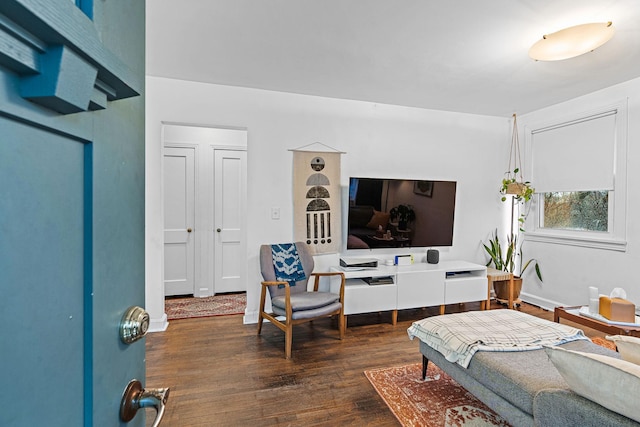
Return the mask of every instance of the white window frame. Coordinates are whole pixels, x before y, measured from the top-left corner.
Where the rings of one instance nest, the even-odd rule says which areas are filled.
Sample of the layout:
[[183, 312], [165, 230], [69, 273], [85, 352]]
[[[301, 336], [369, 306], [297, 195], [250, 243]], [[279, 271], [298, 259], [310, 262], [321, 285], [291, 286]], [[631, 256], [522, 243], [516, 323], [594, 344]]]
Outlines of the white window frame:
[[[609, 199], [608, 232], [556, 229], [541, 228], [542, 221], [544, 217], [542, 195], [537, 193], [532, 200], [531, 215], [527, 220], [526, 231], [524, 236], [525, 240], [619, 251], [626, 251], [627, 243], [626, 239], [627, 171], [627, 99], [620, 102], [593, 110], [575, 114], [543, 123], [525, 126], [525, 141], [527, 166], [526, 170], [531, 171], [531, 149], [532, 135], [538, 131], [546, 128], [583, 120], [615, 110], [616, 117], [614, 151], [614, 190], [609, 192]], [[536, 182], [532, 182], [534, 189]]]

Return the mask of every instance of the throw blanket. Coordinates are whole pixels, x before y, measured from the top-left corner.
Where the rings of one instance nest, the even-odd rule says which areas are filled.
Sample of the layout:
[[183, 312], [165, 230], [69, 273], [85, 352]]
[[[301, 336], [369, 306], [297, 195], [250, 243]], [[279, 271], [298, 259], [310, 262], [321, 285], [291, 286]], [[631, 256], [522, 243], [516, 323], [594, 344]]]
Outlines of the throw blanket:
[[[289, 282], [289, 286], [295, 286], [296, 282], [299, 281], [304, 280], [306, 277], [297, 249], [294, 243], [288, 243], [286, 244], [279, 244], [271, 245], [273, 263], [275, 272], [276, 280]], [[283, 285], [279, 285], [279, 287], [284, 287]]]
[[547, 345], [557, 345], [572, 341], [583, 339], [588, 340], [582, 330], [552, 322], [513, 310], [501, 309], [488, 311], [476, 311], [429, 317], [413, 323], [408, 332], [410, 339], [416, 337], [426, 344], [443, 354], [448, 361], [457, 363], [466, 369], [474, 353], [480, 350], [487, 351], [518, 351], [539, 349]]

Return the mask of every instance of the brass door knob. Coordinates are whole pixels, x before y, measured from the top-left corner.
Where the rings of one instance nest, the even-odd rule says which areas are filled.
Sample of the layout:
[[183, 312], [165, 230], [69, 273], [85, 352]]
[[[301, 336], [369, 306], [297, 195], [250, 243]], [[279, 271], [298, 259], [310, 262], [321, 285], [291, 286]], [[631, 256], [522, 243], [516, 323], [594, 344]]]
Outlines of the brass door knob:
[[192, 228], [187, 228], [187, 232], [190, 233], [192, 232]]

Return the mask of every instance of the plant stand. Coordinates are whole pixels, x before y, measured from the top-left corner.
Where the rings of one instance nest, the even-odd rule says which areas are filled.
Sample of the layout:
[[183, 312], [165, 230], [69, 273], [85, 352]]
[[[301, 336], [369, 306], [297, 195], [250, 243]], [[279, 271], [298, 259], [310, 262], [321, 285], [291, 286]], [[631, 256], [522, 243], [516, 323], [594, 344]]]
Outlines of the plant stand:
[[487, 268], [488, 290], [486, 303], [485, 301], [483, 308], [481, 304], [481, 309], [490, 309], [490, 298], [491, 290], [494, 289], [494, 284], [497, 282], [503, 282], [507, 283], [508, 290], [506, 299], [499, 298], [496, 291], [496, 300], [502, 303], [506, 303], [509, 309], [513, 309], [515, 304], [521, 304], [521, 300], [518, 298], [519, 294], [519, 290], [516, 294], [516, 283], [519, 279], [521, 290], [522, 278], [514, 278], [514, 274], [496, 269], [494, 268]]

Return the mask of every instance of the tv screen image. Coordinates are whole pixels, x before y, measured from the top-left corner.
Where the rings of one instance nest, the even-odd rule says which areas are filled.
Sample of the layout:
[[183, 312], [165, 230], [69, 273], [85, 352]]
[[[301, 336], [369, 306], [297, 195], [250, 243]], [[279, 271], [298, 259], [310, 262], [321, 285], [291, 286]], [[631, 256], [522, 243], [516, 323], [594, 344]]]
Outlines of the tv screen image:
[[369, 178], [351, 177], [349, 185], [347, 249], [363, 249], [413, 247], [434, 247], [451, 246], [453, 241], [456, 188], [457, 183], [453, 181]]

